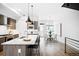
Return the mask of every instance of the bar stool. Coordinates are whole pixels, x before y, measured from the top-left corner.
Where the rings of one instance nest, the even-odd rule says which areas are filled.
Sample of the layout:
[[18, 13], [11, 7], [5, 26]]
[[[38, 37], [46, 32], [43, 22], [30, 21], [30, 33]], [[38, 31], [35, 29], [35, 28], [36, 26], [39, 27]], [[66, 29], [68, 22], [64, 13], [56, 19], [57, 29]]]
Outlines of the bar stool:
[[38, 37], [37, 38], [34, 45], [29, 45], [28, 48], [30, 51], [29, 50], [30, 54], [31, 56], [34, 48], [35, 50], [36, 48], [36, 54], [39, 55], [40, 55], [39, 49], [40, 45], [40, 36]]

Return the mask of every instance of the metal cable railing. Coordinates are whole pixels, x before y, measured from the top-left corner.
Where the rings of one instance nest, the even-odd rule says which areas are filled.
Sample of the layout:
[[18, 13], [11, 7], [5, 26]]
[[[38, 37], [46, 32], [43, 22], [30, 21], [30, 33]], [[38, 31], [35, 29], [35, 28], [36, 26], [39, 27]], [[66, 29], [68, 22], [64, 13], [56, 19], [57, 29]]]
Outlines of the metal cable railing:
[[67, 37], [65, 37], [65, 53], [67, 53], [67, 50], [70, 49], [69, 52], [72, 51], [72, 55], [74, 52], [74, 54], [78, 54], [79, 56], [79, 40], [77, 40]]

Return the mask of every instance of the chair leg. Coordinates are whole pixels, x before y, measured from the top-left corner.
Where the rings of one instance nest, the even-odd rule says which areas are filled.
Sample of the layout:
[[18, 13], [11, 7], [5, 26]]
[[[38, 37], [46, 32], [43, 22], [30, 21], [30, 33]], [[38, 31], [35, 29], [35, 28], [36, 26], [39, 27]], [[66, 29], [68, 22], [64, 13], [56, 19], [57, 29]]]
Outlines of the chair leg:
[[29, 48], [28, 49], [28, 56], [31, 56], [32, 55], [32, 51], [31, 50], [33, 49]]
[[37, 47], [37, 56], [39, 56], [39, 51]]
[[38, 52], [39, 54], [40, 57], [40, 47]]
[[37, 56], [40, 56], [40, 51], [38, 46], [37, 51]]
[[35, 55], [38, 56], [38, 49], [35, 49]]

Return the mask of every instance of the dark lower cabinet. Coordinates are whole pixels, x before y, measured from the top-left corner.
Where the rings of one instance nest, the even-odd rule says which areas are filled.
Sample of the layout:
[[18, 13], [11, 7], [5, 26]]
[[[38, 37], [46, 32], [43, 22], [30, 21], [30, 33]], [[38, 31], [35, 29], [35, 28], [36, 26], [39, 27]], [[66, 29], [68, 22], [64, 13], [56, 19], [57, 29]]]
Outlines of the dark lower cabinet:
[[8, 24], [7, 28], [10, 29], [16, 29], [16, 20], [8, 17], [7, 20], [7, 26]]
[[3, 48], [4, 56], [26, 56], [27, 51], [26, 50], [26, 46], [24, 45], [3, 45]]
[[4, 50], [3, 49], [3, 45], [2, 47], [1, 43], [5, 42], [5, 37], [1, 37], [3, 38], [0, 38], [0, 51]]
[[4, 25], [4, 16], [2, 15], [0, 15], [0, 25]]
[[0, 37], [0, 51], [3, 51], [3, 45], [2, 47], [1, 43], [12, 40], [19, 37], [19, 34], [14, 34], [16, 35], [7, 35], [9, 36]]
[[13, 34], [14, 38], [18, 38], [19, 36], [19, 34], [15, 34], [14, 36]]

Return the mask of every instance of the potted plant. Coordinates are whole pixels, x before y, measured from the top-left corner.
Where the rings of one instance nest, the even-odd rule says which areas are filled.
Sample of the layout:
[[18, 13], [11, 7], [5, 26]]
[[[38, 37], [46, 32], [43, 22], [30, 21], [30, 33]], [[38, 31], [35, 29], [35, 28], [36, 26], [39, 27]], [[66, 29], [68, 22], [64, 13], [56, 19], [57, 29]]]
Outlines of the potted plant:
[[52, 31], [49, 31], [49, 38], [51, 41], [52, 37]]

